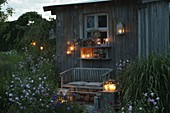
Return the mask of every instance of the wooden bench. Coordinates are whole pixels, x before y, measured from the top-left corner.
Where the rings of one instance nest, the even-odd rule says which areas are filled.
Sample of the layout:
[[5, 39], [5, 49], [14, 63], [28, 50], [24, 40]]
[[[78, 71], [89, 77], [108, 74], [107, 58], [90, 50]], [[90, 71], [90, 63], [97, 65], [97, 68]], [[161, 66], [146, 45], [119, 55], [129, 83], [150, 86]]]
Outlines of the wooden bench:
[[[101, 91], [103, 89], [102, 85], [103, 81], [104, 81], [110, 78], [110, 74], [112, 71], [112, 69], [108, 68], [72, 68], [60, 73], [61, 81], [61, 88], [69, 88], [70, 90], [70, 92], [79, 93], [87, 94], [87, 93], [92, 94], [96, 94], [99, 92], [95, 92], [99, 90]], [[79, 84], [76, 84], [77, 83]]]

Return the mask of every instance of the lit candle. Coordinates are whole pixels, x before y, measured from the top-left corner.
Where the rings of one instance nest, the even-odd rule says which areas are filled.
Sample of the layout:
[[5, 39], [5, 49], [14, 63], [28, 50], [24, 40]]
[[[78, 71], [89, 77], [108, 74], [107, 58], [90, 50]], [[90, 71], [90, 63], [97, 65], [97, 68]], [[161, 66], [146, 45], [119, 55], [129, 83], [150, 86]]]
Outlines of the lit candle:
[[85, 58], [85, 55], [82, 55], [82, 58]]
[[87, 58], [91, 57], [89, 56], [91, 55], [87, 54]]
[[74, 46], [70, 46], [70, 50], [73, 51], [74, 50]]
[[67, 54], [71, 54], [71, 51], [69, 50], [67, 50]]
[[108, 46], [109, 45], [109, 41], [107, 37], [105, 40], [105, 42]]
[[119, 34], [122, 34], [122, 29], [120, 29], [118, 30]]
[[99, 47], [101, 43], [101, 42], [99, 40], [97, 43]]

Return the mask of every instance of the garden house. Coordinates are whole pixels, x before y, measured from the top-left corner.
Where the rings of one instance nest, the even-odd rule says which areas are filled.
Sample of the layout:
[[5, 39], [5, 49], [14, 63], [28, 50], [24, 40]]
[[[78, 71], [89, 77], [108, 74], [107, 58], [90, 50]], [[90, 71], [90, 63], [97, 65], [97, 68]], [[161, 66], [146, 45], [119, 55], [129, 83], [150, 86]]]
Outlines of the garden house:
[[57, 65], [60, 72], [70, 68], [76, 67], [93, 68], [112, 68], [114, 73], [117, 67], [116, 64], [121, 61], [129, 61], [136, 58], [146, 57], [153, 52], [161, 54], [166, 54], [168, 49], [169, 41], [169, 0], [105, 0], [101, 1], [86, 2], [66, 4], [56, 4], [49, 6], [44, 6], [44, 11], [51, 11], [51, 15], [56, 15], [56, 28], [55, 33], [56, 43], [56, 47]]

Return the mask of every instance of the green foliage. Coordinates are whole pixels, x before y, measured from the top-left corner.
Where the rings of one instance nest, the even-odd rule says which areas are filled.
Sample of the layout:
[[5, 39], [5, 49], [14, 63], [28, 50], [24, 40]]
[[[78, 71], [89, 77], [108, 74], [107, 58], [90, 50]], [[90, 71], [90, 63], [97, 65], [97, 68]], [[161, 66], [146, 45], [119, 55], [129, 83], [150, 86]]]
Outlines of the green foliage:
[[[166, 113], [170, 110], [170, 105], [168, 100], [170, 100], [170, 91], [169, 93], [170, 87], [170, 62], [170, 57], [168, 58], [156, 55], [152, 55], [146, 59], [142, 59], [133, 63], [128, 67], [124, 70], [122, 72], [117, 78], [117, 80], [121, 82], [123, 87], [122, 92], [123, 96], [122, 101], [122, 106], [126, 105], [130, 103], [137, 107], [141, 104], [143, 108], [143, 106], [148, 103], [146, 102], [144, 102], [144, 93], [148, 92], [152, 92], [157, 95], [160, 99], [158, 106], [159, 108], [158, 112], [161, 113], [161, 112]], [[149, 111], [151, 112], [155, 112], [157, 111], [152, 111], [153, 109]]]
[[0, 22], [3, 22], [7, 20], [8, 16], [12, 16], [13, 12], [13, 8], [9, 7], [6, 8], [4, 12], [2, 9], [2, 6], [5, 5], [6, 5], [7, 1], [8, 0], [1, 0], [0, 3]]
[[15, 72], [16, 66], [15, 68], [16, 64], [20, 61], [23, 61], [23, 57], [22, 55], [18, 55], [16, 51], [10, 51], [8, 52], [1, 52], [0, 55], [0, 79], [1, 77], [0, 82], [0, 104], [1, 108], [0, 106], [0, 111], [4, 111], [4, 109], [7, 110], [8, 103], [7, 102], [6, 98], [6, 94], [5, 94], [7, 90], [7, 81], [11, 81], [11, 79], [10, 74], [11, 76], [14, 70]]
[[85, 109], [79, 104], [72, 101], [70, 101], [70, 96], [74, 96], [75, 95], [62, 96], [64, 95], [59, 95], [55, 96], [54, 94], [53, 98], [53, 102], [52, 100], [53, 104], [53, 108], [55, 112], [56, 113], [85, 113]]
[[49, 37], [49, 30], [55, 26], [55, 20], [48, 21], [48, 20], [41, 18], [43, 17], [36, 12], [27, 12], [20, 16], [17, 21], [3, 23], [3, 26], [0, 25], [0, 39], [1, 37], [0, 44], [1, 48], [0, 50], [3, 51], [14, 49], [19, 50], [17, 51], [22, 51], [22, 48], [26, 47], [30, 47], [32, 41], [36, 41], [37, 42], [36, 49], [33, 49], [37, 51], [36, 52], [40, 50], [39, 48], [40, 46], [44, 46], [44, 50], [43, 54], [52, 54], [50, 53], [54, 52], [55, 42], [54, 40], [50, 40]]
[[[25, 50], [24, 54], [18, 55], [17, 51], [4, 52], [0, 54], [2, 56], [0, 61], [2, 66], [4, 66], [2, 68], [6, 67], [6, 73], [4, 77], [4, 73], [1, 78], [0, 85], [0, 104], [1, 108], [0, 109], [1, 113], [13, 113], [14, 111], [17, 113], [68, 113], [66, 112], [73, 113], [83, 113], [85, 109], [81, 106], [75, 103], [73, 103], [69, 101], [61, 102], [60, 100], [60, 105], [59, 107], [55, 106], [57, 105], [57, 101], [56, 97], [54, 100], [54, 95], [56, 95], [57, 89], [56, 79], [55, 74], [55, 70], [54, 59], [49, 59], [45, 57], [31, 54], [32, 52], [27, 50], [27, 48], [25, 48]], [[3, 64], [8, 64], [8, 66], [7, 67]], [[10, 73], [8, 72], [10, 69]]]

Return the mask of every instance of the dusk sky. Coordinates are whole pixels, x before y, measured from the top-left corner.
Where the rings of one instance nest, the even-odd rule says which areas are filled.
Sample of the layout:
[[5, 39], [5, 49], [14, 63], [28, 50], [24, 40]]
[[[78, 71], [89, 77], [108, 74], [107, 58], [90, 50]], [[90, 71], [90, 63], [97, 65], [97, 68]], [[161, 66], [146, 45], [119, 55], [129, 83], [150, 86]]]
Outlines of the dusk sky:
[[103, 0], [8, 0], [8, 5], [5, 6], [9, 6], [13, 8], [15, 13], [14, 12], [13, 16], [8, 18], [9, 21], [16, 20], [17, 20], [19, 16], [20, 16], [26, 12], [35, 11], [39, 13], [37, 14], [41, 14], [43, 18], [47, 18], [48, 19], [52, 17], [54, 18], [56, 16], [51, 16], [50, 12], [44, 12], [43, 10], [43, 6], [55, 5], [59, 4], [68, 3], [86, 2], [101, 1], [105, 1]]

